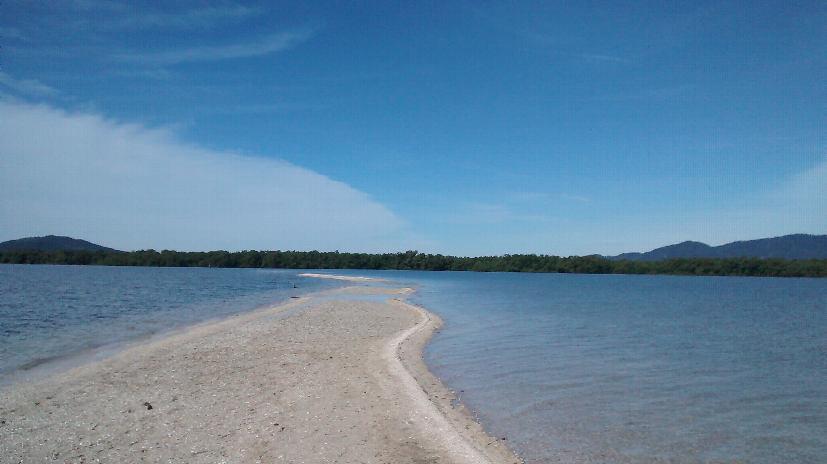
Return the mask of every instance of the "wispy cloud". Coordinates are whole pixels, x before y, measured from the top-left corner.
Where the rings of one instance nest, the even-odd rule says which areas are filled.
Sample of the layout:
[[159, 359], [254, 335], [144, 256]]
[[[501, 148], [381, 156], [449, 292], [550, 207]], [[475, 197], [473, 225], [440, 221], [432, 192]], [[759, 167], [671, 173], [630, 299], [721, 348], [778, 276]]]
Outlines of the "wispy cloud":
[[569, 58], [577, 58], [591, 62], [604, 63], [631, 63], [632, 60], [617, 56], [608, 54], [594, 53], [576, 53], [569, 51], [573, 46], [578, 45], [578, 40], [565, 39], [536, 32], [525, 26], [521, 20], [514, 24], [510, 24], [499, 17], [495, 15], [489, 14], [478, 8], [471, 8], [473, 14], [495, 28], [511, 35], [516, 36], [533, 45], [549, 49], [558, 56], [563, 56]]
[[0, 85], [13, 90], [18, 93], [31, 97], [51, 97], [55, 96], [59, 93], [58, 90], [51, 87], [35, 79], [18, 79], [4, 72], [0, 72]]
[[111, 16], [108, 21], [95, 22], [96, 27], [109, 29], [116, 28], [201, 28], [212, 27], [230, 22], [237, 22], [260, 14], [264, 11], [259, 8], [252, 8], [242, 5], [227, 5], [219, 7], [209, 7], [173, 12], [154, 11], [142, 8], [138, 9], [131, 5], [121, 2], [103, 1], [75, 0], [70, 6], [79, 13], [94, 14], [106, 13]]
[[627, 59], [615, 56], [602, 54], [586, 53], [582, 53], [578, 55], [585, 59], [600, 62], [630, 63], [633, 61]]
[[790, 179], [770, 194], [770, 199], [778, 203], [780, 211], [785, 211], [784, 216], [795, 216], [805, 223], [801, 225], [801, 230], [808, 233], [827, 233], [827, 182], [827, 156], [810, 169], [795, 176]]
[[681, 98], [686, 99], [691, 93], [691, 87], [687, 86], [672, 86], [668, 87], [647, 88], [619, 93], [614, 93], [603, 95], [599, 95], [594, 98], [594, 101], [610, 101], [614, 102], [643, 101], [647, 100], [654, 101], [660, 101]]
[[580, 196], [576, 195], [562, 194], [559, 196], [562, 200], [569, 201], [574, 201], [576, 202], [587, 203], [591, 201], [588, 197]]
[[362, 192], [312, 171], [279, 160], [212, 151], [181, 142], [170, 130], [113, 122], [93, 113], [68, 113], [43, 105], [0, 102], [0, 186], [0, 215], [3, 219], [2, 239], [49, 234], [70, 235], [126, 250], [145, 248], [188, 250], [295, 249], [301, 250], [398, 251], [412, 245], [405, 242], [406, 222]]
[[461, 208], [452, 215], [444, 217], [444, 222], [456, 224], [503, 224], [519, 222], [520, 223], [544, 223], [551, 220], [544, 214], [533, 214], [516, 211], [514, 208], [501, 204], [474, 203]]
[[524, 21], [518, 18], [509, 20], [508, 15], [497, 13], [478, 7], [470, 7], [469, 10], [475, 17], [483, 21], [492, 27], [508, 34], [517, 36], [535, 45], [546, 47], [551, 47], [565, 45], [569, 45], [570, 41], [539, 33], [526, 26]]
[[137, 27], [141, 28], [152, 27], [183, 28], [209, 27], [224, 23], [238, 21], [261, 13], [261, 9], [254, 9], [239, 5], [215, 8], [194, 9], [175, 14], [154, 12], [132, 15], [119, 21], [117, 25], [124, 27]]
[[0, 29], [0, 38], [5, 39], [13, 39], [22, 41], [27, 42], [31, 42], [31, 39], [27, 37], [17, 28], [5, 26], [1, 26]]
[[547, 193], [533, 192], [516, 192], [509, 196], [515, 201], [520, 202], [527, 202], [531, 203], [538, 202], [544, 202], [548, 200], [549, 196]]
[[313, 35], [311, 30], [287, 32], [271, 35], [261, 40], [240, 44], [208, 46], [173, 50], [151, 54], [123, 55], [121, 59], [145, 64], [166, 65], [186, 62], [215, 61], [265, 55], [289, 50], [306, 41]]

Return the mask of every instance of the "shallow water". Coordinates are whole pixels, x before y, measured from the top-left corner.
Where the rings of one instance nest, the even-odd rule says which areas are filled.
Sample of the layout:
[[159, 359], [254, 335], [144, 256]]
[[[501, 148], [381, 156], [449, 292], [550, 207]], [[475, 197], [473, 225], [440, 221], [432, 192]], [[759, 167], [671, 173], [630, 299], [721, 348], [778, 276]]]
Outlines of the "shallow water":
[[285, 301], [294, 296], [344, 286], [346, 282], [296, 276], [302, 271], [280, 270], [69, 266], [0, 265], [0, 380], [23, 367], [30, 368], [43, 363], [59, 363], [88, 351], [147, 337], [200, 322], [216, 319]]
[[[409, 299], [440, 315], [446, 323], [425, 350], [426, 363], [476, 414], [493, 436], [504, 438], [528, 462], [637, 463], [827, 463], [827, 280], [705, 277], [447, 273], [390, 271], [321, 271], [326, 273], [388, 278], [395, 283], [359, 283], [355, 285], [413, 286], [418, 292]], [[41, 358], [50, 358], [274, 304], [304, 294], [355, 283], [296, 276], [302, 271], [266, 270], [119, 268], [0, 265], [0, 374]], [[353, 295], [347, 298], [385, 300], [386, 296]]]
[[426, 349], [426, 363], [453, 389], [496, 437], [507, 437], [511, 446], [530, 462], [627, 463], [682, 462], [827, 463], [827, 280], [700, 277], [482, 274], [447, 274], [421, 277], [422, 289], [414, 301], [441, 315], [446, 324]]

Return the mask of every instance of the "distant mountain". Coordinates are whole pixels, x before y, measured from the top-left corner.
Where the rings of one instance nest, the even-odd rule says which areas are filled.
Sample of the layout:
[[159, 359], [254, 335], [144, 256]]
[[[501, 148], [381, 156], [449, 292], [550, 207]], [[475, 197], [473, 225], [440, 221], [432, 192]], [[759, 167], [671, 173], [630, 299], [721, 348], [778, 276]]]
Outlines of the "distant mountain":
[[626, 253], [606, 258], [613, 260], [648, 261], [656, 261], [675, 258], [693, 258], [698, 257], [721, 258], [753, 257], [760, 258], [811, 259], [827, 259], [827, 235], [816, 235], [796, 234], [779, 237], [735, 242], [715, 247], [710, 246], [703, 243], [688, 241], [660, 248], [644, 253]]
[[31, 237], [7, 241], [0, 243], [0, 251], [23, 250], [38, 250], [47, 251], [70, 250], [90, 250], [94, 251], [101, 250], [108, 252], [116, 252], [117, 250], [99, 245], [83, 240], [62, 236], [49, 235], [44, 237]]

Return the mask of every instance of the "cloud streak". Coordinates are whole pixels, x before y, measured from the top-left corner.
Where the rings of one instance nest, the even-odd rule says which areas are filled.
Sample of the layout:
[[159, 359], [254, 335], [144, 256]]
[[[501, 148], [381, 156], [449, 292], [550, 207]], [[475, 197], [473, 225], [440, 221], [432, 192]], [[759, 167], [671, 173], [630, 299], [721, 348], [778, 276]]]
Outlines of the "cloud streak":
[[633, 61], [627, 59], [615, 56], [602, 54], [586, 53], [582, 53], [578, 55], [584, 59], [602, 62], [630, 63]]
[[241, 5], [229, 5], [218, 7], [209, 7], [197, 9], [189, 9], [181, 12], [171, 13], [138, 9], [131, 5], [121, 2], [104, 2], [81, 0], [76, 0], [69, 6], [78, 14], [106, 14], [110, 16], [109, 21], [92, 21], [88, 18], [90, 26], [109, 29], [116, 28], [173, 28], [186, 29], [211, 27], [228, 22], [237, 22], [262, 13], [262, 9], [256, 8], [251, 8]]
[[777, 214], [782, 218], [793, 216], [798, 219], [801, 229], [808, 233], [822, 234], [827, 232], [827, 180], [827, 156], [810, 169], [791, 178], [771, 194], [770, 198], [778, 204]]
[[271, 35], [259, 41], [240, 44], [200, 47], [180, 49], [151, 54], [142, 54], [121, 56], [121, 60], [137, 62], [143, 64], [168, 65], [189, 62], [217, 61], [230, 59], [234, 59], [265, 55], [289, 50], [306, 41], [313, 35], [311, 29], [301, 31], [287, 32]]
[[59, 92], [55, 89], [37, 80], [31, 79], [18, 79], [4, 72], [0, 72], [0, 85], [4, 86], [24, 95], [32, 97], [51, 97], [56, 96]]
[[133, 14], [117, 23], [118, 26], [125, 27], [147, 28], [152, 27], [182, 28], [211, 27], [227, 21], [237, 21], [260, 14], [261, 10], [249, 8], [239, 5], [225, 7], [213, 8], [195, 9], [176, 14], [160, 13]]
[[400, 236], [405, 234], [406, 222], [364, 193], [312, 171], [282, 161], [207, 150], [178, 141], [171, 131], [114, 122], [95, 114], [71, 114], [43, 105], [0, 102], [0, 183], [3, 187], [0, 204], [3, 220], [2, 239], [49, 234], [69, 235], [121, 249], [232, 250], [252, 249], [341, 250], [374, 252], [403, 250]]
[[0, 27], [0, 38], [5, 39], [12, 39], [27, 42], [31, 42], [31, 39], [22, 34], [22, 32], [17, 28], [5, 26]]

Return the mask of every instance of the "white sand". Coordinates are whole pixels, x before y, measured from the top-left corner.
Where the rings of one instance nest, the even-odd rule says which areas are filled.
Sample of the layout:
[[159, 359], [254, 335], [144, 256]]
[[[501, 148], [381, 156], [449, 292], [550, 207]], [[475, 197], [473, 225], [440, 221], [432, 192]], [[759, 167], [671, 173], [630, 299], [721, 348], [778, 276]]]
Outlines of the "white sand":
[[[501, 442], [488, 436], [466, 412], [451, 407], [452, 394], [424, 366], [420, 350], [440, 321], [432, 314], [394, 299], [385, 303], [332, 299], [300, 299], [280, 307], [201, 326], [32, 383], [17, 384], [0, 391], [0, 463], [37, 462], [295, 462], [392, 463], [423, 462], [468, 463], [505, 463], [520, 462]], [[341, 292], [408, 294], [410, 289], [349, 288]], [[280, 312], [300, 306], [300, 311], [280, 316]]]
[[389, 282], [389, 280], [385, 279], [365, 277], [359, 276], [348, 276], [334, 275], [311, 273], [302, 273], [297, 276], [307, 277], [322, 278], [340, 280], [346, 281], [365, 282], [371, 281], [378, 282]]

